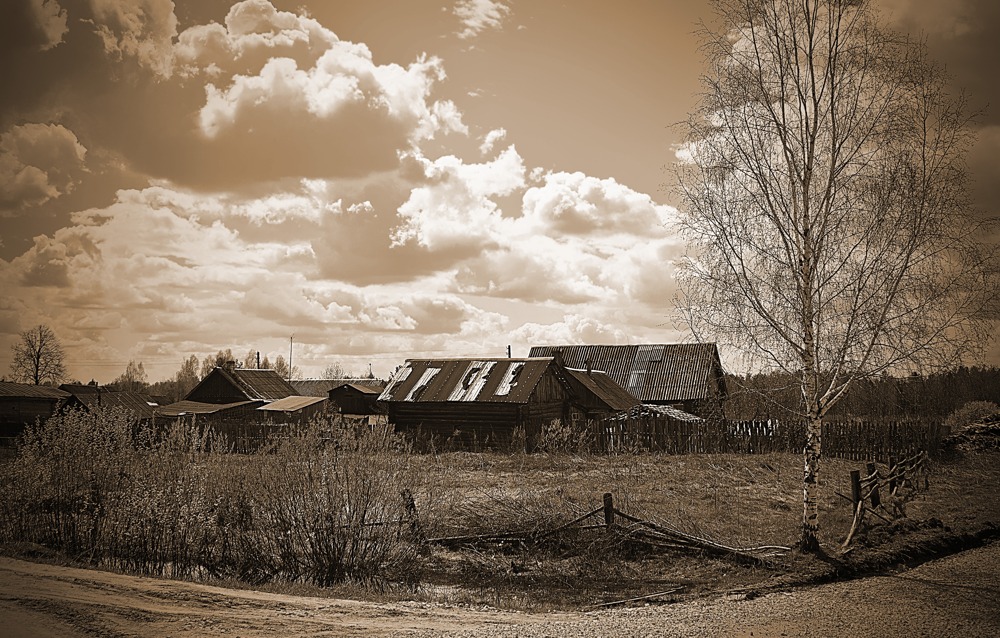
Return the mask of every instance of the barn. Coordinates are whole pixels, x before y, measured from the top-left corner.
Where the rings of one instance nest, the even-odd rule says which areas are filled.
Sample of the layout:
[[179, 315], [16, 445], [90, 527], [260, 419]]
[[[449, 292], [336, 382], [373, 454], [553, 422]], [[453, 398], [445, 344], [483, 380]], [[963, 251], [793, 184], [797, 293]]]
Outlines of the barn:
[[545, 357], [559, 351], [567, 365], [576, 368], [590, 367], [603, 371], [613, 380], [644, 404], [673, 407], [706, 419], [723, 417], [723, 407], [727, 394], [726, 382], [717, 347], [715, 343], [686, 343], [678, 344], [536, 346], [530, 349], [530, 357]]
[[499, 447], [509, 445], [517, 428], [523, 429], [527, 448], [532, 450], [543, 424], [558, 419], [566, 423], [577, 423], [636, 405], [638, 401], [605, 374], [591, 370], [567, 368], [558, 357], [501, 358], [409, 359], [395, 374], [378, 399], [386, 408], [389, 420], [397, 430], [448, 440], [467, 446]]

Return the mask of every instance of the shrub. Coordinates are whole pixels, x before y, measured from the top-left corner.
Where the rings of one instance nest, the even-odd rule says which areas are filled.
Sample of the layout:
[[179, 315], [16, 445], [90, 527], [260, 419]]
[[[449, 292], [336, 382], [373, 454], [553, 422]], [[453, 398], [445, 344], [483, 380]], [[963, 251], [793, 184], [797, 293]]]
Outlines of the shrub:
[[212, 432], [174, 422], [154, 434], [150, 428], [140, 428], [126, 412], [100, 411], [94, 414], [67, 411], [29, 429], [13, 461], [0, 466], [0, 486], [10, 497], [0, 500], [0, 543], [32, 542], [130, 572], [178, 577], [234, 577], [254, 584], [276, 579], [308, 582], [323, 586], [346, 581], [375, 584], [390, 578], [412, 581], [418, 547], [411, 532], [414, 528], [412, 501], [403, 496], [414, 481], [409, 449], [387, 428], [357, 427], [338, 419], [289, 430], [254, 454], [232, 454]]
[[1000, 413], [1000, 406], [992, 402], [986, 401], [974, 401], [966, 403], [961, 407], [954, 411], [946, 417], [944, 424], [953, 430], [961, 429], [986, 417]]

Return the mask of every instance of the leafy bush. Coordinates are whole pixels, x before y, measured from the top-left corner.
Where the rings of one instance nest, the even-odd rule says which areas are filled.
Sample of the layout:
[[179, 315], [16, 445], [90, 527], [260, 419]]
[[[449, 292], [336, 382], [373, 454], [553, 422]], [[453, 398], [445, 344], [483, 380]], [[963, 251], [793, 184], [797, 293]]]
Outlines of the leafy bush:
[[954, 430], [961, 429], [986, 417], [1000, 413], [1000, 406], [992, 402], [986, 401], [974, 401], [966, 403], [961, 407], [949, 414], [943, 424]]

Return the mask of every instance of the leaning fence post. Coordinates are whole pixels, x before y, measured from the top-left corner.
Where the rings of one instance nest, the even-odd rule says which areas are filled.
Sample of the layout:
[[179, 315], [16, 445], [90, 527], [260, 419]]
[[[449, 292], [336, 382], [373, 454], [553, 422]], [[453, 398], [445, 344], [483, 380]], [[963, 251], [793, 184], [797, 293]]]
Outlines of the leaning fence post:
[[897, 487], [896, 474], [897, 459], [893, 456], [889, 456], [889, 477], [888, 488], [890, 495], [895, 495]]
[[613, 501], [613, 497], [611, 493], [606, 493], [603, 495], [604, 515], [606, 526], [609, 529], [615, 525], [615, 517]]
[[873, 485], [870, 498], [872, 507], [875, 508], [879, 507], [881, 503], [880, 500], [879, 484], [876, 466], [874, 463], [867, 463], [866, 469], [868, 476], [872, 477]]
[[860, 477], [860, 470], [854, 470], [850, 472], [852, 502], [856, 508], [859, 503], [861, 502], [862, 496]]

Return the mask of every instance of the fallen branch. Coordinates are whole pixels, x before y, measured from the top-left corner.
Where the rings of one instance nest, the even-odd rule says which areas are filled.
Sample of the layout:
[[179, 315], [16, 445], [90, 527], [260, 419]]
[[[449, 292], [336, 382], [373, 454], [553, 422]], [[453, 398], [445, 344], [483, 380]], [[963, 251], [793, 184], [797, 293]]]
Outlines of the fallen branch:
[[591, 607], [597, 608], [602, 607], [606, 607], [649, 599], [671, 594], [684, 589], [684, 585], [667, 590], [647, 595], [603, 603], [592, 604]]

